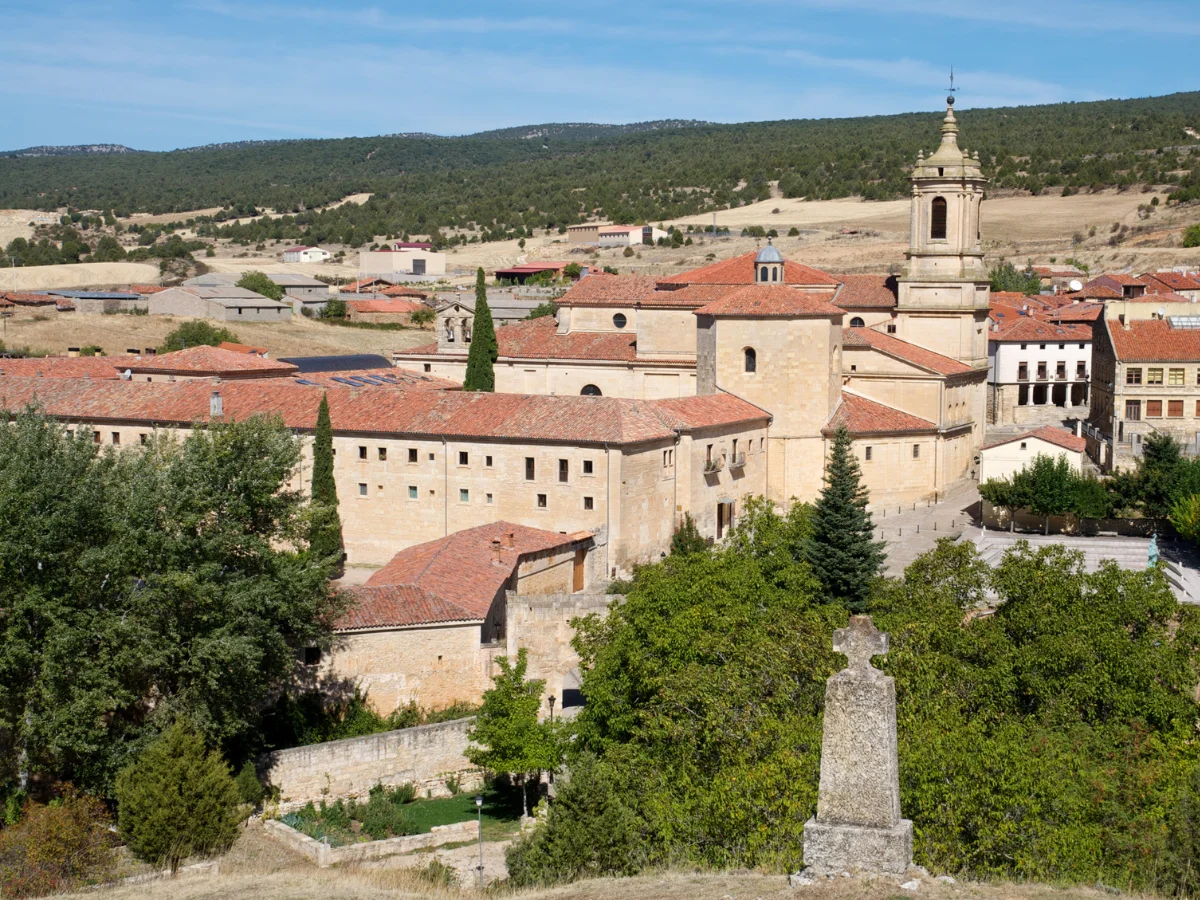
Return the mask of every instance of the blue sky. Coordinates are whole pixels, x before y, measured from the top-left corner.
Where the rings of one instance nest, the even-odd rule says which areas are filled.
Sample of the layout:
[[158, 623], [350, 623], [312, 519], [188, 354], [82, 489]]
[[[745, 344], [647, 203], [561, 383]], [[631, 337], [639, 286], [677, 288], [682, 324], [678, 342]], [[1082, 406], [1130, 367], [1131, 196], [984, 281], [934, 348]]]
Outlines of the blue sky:
[[1199, 87], [1192, 54], [1179, 48], [1200, 46], [1200, 5], [1195, 0], [954, 2], [947, 4], [918, 0], [692, 0], [686, 2], [562, 0], [321, 3], [305, 0], [274, 4], [241, 0], [38, 2], [0, 2], [0, 151], [38, 144], [110, 142], [158, 150], [231, 140], [368, 135], [412, 131], [452, 134], [551, 121], [633, 122], [661, 118], [697, 118], [723, 122], [858, 115], [939, 108], [950, 64], [956, 66], [960, 108], [1165, 94]]

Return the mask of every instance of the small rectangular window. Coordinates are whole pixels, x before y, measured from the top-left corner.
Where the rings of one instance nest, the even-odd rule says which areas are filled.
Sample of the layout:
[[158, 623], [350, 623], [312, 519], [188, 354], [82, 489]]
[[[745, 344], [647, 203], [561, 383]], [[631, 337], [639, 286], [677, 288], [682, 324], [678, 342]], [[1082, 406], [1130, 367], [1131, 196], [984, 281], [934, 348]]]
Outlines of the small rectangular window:
[[493, 504], [493, 494], [488, 492], [485, 496], [486, 504], [491, 505]]
[[1163, 385], [1163, 368], [1149, 368], [1147, 371], [1147, 376], [1146, 383], [1149, 385]]
[[1076, 375], [1076, 380], [1082, 380], [1086, 379], [1086, 362], [1081, 361], [1077, 362]]
[[543, 493], [536, 494], [537, 508], [543, 509], [547, 508], [547, 495]]
[[1082, 349], [1086, 349], [1086, 344], [1084, 343], [1079, 343], [1078, 348], [1082, 350]]
[[1183, 408], [1184, 404], [1182, 400], [1168, 400], [1168, 417], [1177, 418], [1181, 418], [1183, 415]]
[[408, 463], [418, 463], [418, 450], [415, 448], [408, 448]]
[[1066, 380], [1066, 365], [1065, 361], [1059, 361], [1056, 365], [1056, 380]]
[[1181, 386], [1185, 384], [1185, 369], [1181, 368], [1171, 368], [1168, 372], [1168, 384], [1174, 386]]
[[1138, 385], [1142, 384], [1142, 368], [1128, 368], [1126, 371], [1126, 385]]
[[149, 435], [145, 433], [139, 433], [139, 440], [140, 444], [144, 445], [148, 444], [149, 440]]
[[920, 457], [920, 444], [914, 444], [912, 448], [912, 456], [915, 460]]
[[1141, 400], [1127, 400], [1125, 410], [1125, 419], [1129, 421], [1141, 421]]
[[567, 483], [569, 479], [569, 461], [566, 459], [558, 459], [558, 481], [561, 483]]
[[493, 457], [490, 455], [485, 455], [485, 467], [493, 467]]
[[1025, 343], [1021, 343], [1020, 345], [1020, 349], [1023, 350], [1027, 349], [1027, 344]]
[[368, 487], [366, 483], [358, 483], [358, 492], [359, 496], [364, 497], [368, 496]]
[[425, 363], [423, 367], [424, 372], [428, 373], [431, 372], [431, 364], [429, 363]]
[[361, 460], [367, 460], [367, 446], [358, 446], [358, 458]]
[[460, 502], [465, 503], [469, 502], [469, 496], [470, 498], [469, 489], [460, 489]]
[[305, 647], [303, 653], [303, 664], [310, 667], [320, 665], [322, 654], [320, 647]]
[[414, 500], [418, 499], [418, 488], [414, 485], [409, 485], [408, 488], [408, 495], [409, 499]]
[[97, 444], [101, 443], [101, 434], [97, 431], [93, 433], [93, 441]]
[[589, 475], [593, 474], [593, 460], [584, 460], [582, 463], [582, 474]]
[[460, 451], [458, 455], [458, 464], [461, 466], [467, 466], [469, 463], [469, 453], [465, 451]]
[[1025, 442], [1021, 442], [1020, 445], [1020, 449], [1024, 452], [1027, 448], [1027, 443]]
[[1038, 380], [1047, 380], [1047, 363], [1043, 361], [1044, 362], [1038, 362], [1037, 367], [1037, 376]]
[[870, 445], [865, 448], [865, 461], [872, 461], [872, 453], [873, 449]]
[[1040, 345], [1039, 343], [1039, 349], [1044, 350], [1046, 349], [1046, 345], [1045, 343], [1041, 343]]
[[1146, 403], [1146, 417], [1162, 417], [1162, 400], [1148, 400]]
[[1062, 350], [1065, 349], [1065, 344], [1063, 343], [1061, 343], [1058, 345], [1058, 349]]
[[1018, 365], [1018, 380], [1024, 381], [1028, 379], [1028, 362], [1020, 362]]
[[435, 454], [431, 451], [428, 455], [428, 460], [432, 462], [433, 461], [435, 461]]
[[525, 457], [525, 479], [531, 481], [535, 479], [535, 459], [532, 457]]
[[113, 445], [120, 445], [120, 432], [111, 432], [111, 441]]
[[589, 496], [585, 496], [583, 499], [583, 509], [586, 511], [590, 511], [594, 509], [594, 501], [593, 497]]
[[379, 447], [377, 450], [378, 460], [381, 461], [387, 461], [387, 448], [383, 447]]

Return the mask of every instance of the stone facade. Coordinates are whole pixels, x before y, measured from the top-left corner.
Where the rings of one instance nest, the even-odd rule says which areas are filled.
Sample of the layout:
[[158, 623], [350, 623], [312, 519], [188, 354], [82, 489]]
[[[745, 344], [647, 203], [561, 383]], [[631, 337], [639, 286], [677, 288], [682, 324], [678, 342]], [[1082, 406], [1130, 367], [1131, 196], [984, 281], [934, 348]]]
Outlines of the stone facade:
[[451, 776], [462, 776], [467, 790], [478, 783], [478, 773], [464, 755], [473, 718], [276, 751], [259, 760], [259, 769], [272, 786], [279, 789], [281, 809], [291, 809], [327, 798], [363, 798], [376, 783], [389, 787], [412, 782], [420, 794], [439, 796], [450, 795], [444, 781]]

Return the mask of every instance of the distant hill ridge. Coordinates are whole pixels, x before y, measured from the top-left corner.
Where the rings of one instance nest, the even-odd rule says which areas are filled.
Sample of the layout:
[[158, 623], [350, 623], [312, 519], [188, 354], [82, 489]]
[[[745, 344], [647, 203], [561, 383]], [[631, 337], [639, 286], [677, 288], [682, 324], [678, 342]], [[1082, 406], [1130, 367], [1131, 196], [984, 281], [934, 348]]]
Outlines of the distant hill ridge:
[[[449, 138], [425, 134], [230, 142], [168, 153], [44, 148], [45, 153], [0, 156], [0, 208], [106, 210], [166, 214], [220, 206], [219, 221], [256, 215], [263, 207], [295, 214], [296, 220], [259, 227], [222, 226], [221, 236], [242, 240], [291, 239], [358, 245], [381, 234], [430, 234], [451, 229], [487, 240], [525, 235], [594, 217], [633, 222], [663, 221], [782, 196], [813, 199], [859, 196], [869, 200], [907, 197], [909, 173], [919, 151], [937, 147], [943, 110], [935, 103], [926, 111], [857, 118], [792, 120], [723, 124], [676, 118], [628, 124], [542, 123]], [[958, 111], [961, 145], [979, 154], [992, 189], [1021, 189], [1036, 193], [1156, 186], [1183, 200], [1200, 197], [1200, 91], [1158, 97]], [[349, 194], [373, 193], [369, 203], [313, 212]]]
[[41, 145], [17, 150], [0, 152], [0, 156], [17, 157], [56, 157], [98, 155], [126, 154], [139, 152], [121, 144], [100, 143], [99, 144], [63, 145]]

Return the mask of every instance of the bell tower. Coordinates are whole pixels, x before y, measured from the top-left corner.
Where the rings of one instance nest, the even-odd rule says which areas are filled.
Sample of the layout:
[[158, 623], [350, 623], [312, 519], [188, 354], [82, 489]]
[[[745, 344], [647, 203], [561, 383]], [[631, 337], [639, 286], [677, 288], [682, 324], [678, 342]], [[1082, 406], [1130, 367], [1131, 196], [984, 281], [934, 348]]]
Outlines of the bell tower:
[[986, 367], [989, 283], [981, 240], [980, 212], [987, 180], [982, 176], [978, 151], [973, 156], [959, 147], [953, 95], [947, 97], [947, 110], [941, 126], [941, 144], [927, 159], [921, 150], [911, 175], [910, 247], [907, 253], [908, 265], [898, 281], [897, 335], [905, 340], [955, 358], [974, 367]]

